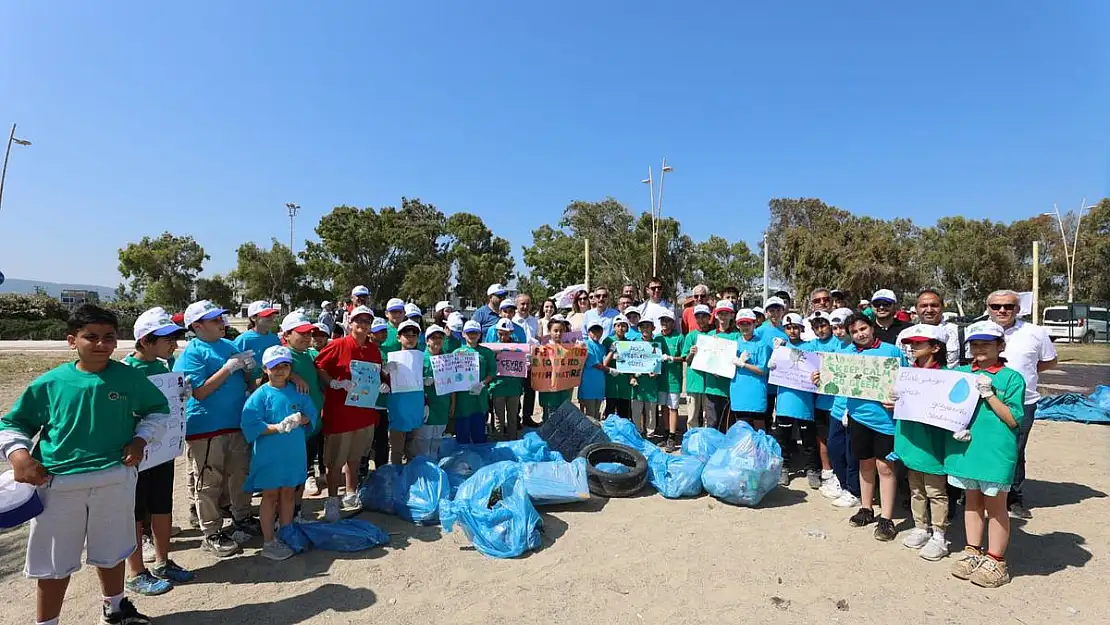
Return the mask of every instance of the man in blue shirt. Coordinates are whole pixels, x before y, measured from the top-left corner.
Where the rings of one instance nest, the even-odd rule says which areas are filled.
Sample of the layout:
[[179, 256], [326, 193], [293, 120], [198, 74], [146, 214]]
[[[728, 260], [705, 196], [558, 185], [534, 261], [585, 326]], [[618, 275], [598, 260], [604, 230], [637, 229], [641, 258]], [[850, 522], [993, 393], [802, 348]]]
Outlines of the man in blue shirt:
[[590, 328], [595, 323], [600, 325], [602, 331], [601, 342], [612, 334], [612, 320], [621, 313], [616, 309], [609, 307], [609, 291], [606, 287], [602, 286], [595, 289], [593, 299], [595, 306], [585, 312], [584, 321], [584, 328]]
[[496, 324], [501, 315], [499, 308], [502, 301], [507, 293], [507, 289], [498, 282], [489, 286], [487, 290], [488, 303], [477, 309], [471, 319], [481, 324], [482, 333], [484, 334]]

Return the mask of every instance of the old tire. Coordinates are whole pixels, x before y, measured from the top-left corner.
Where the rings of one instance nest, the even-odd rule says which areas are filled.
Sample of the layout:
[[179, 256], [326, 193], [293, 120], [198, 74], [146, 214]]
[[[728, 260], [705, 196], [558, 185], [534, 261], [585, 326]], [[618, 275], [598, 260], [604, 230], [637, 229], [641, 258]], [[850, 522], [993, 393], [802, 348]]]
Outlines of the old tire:
[[[627, 446], [613, 443], [595, 443], [584, 448], [579, 455], [587, 461], [587, 476], [589, 489], [592, 494], [604, 497], [628, 497], [634, 495], [644, 488], [648, 480], [648, 467], [646, 458], [637, 450]], [[626, 465], [631, 469], [626, 473], [610, 473], [596, 469], [596, 464], [614, 462]]]

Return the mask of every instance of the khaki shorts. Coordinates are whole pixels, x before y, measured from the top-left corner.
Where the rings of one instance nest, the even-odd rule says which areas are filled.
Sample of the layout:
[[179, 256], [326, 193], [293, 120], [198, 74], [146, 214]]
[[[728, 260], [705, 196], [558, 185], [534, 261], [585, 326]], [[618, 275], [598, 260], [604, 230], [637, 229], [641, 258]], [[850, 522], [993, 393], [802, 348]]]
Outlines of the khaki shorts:
[[369, 449], [374, 436], [374, 425], [340, 434], [330, 434], [325, 438], [324, 461], [329, 471], [341, 471], [344, 465], [348, 463], [358, 464]]

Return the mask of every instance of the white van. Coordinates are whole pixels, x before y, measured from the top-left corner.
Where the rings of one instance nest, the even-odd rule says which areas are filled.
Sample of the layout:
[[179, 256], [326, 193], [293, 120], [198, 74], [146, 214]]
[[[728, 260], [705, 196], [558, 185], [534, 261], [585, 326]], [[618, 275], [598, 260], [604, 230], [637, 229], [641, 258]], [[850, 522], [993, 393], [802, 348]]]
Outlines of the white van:
[[1046, 330], [1051, 340], [1055, 341], [1059, 339], [1087, 343], [1098, 341], [1107, 341], [1110, 337], [1108, 330], [1110, 323], [1110, 312], [1104, 307], [1091, 306], [1087, 304], [1072, 304], [1070, 313], [1068, 305], [1053, 306], [1045, 307], [1043, 315], [1043, 326]]

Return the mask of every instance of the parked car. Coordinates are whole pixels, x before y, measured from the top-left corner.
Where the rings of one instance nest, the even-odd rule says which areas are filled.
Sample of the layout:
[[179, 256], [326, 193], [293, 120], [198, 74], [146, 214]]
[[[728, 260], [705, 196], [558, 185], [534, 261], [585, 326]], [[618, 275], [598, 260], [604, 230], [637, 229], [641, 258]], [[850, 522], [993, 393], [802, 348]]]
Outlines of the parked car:
[[1087, 343], [1110, 340], [1108, 333], [1110, 322], [1110, 311], [1104, 307], [1092, 306], [1088, 304], [1077, 303], [1069, 305], [1049, 306], [1044, 309], [1042, 325], [1046, 330], [1051, 340], [1055, 341], [1059, 339]]

